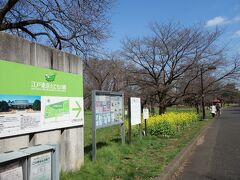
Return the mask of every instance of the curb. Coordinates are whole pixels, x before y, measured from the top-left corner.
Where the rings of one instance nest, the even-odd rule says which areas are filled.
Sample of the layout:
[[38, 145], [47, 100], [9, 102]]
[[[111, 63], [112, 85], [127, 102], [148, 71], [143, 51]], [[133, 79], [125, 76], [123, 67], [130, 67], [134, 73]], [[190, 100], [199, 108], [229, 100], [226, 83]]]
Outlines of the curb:
[[191, 153], [195, 148], [197, 143], [200, 139], [201, 137], [205, 135], [208, 128], [215, 122], [217, 118], [215, 118], [205, 126], [196, 137], [192, 140], [190, 144], [179, 153], [164, 169], [162, 173], [157, 177], [154, 179], [159, 180], [168, 180], [172, 179], [172, 178], [176, 172], [182, 164], [188, 158]]

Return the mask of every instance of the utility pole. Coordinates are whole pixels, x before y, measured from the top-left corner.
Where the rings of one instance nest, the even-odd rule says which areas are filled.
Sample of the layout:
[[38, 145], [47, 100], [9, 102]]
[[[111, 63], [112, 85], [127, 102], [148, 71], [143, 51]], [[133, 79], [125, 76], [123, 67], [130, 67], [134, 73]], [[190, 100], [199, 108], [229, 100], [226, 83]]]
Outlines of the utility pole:
[[205, 119], [205, 109], [204, 94], [203, 79], [203, 67], [202, 65], [200, 70], [201, 74], [201, 97], [202, 111], [202, 119]]
[[[204, 88], [203, 77], [204, 69], [202, 64], [200, 70], [201, 75], [200, 73], [201, 79], [201, 97], [202, 111], [202, 119], [204, 120], [206, 116], [205, 111], [205, 103], [204, 96], [205, 98], [204, 92]], [[214, 66], [210, 66], [206, 68], [206, 72], [208, 70], [214, 70], [217, 68]]]

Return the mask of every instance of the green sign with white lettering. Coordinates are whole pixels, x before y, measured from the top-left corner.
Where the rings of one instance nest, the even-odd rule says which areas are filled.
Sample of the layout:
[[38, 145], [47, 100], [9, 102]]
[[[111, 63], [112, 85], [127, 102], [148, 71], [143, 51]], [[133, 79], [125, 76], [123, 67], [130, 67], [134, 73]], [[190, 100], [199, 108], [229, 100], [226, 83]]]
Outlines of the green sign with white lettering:
[[79, 97], [83, 97], [83, 80], [82, 75], [77, 75], [48, 69], [36, 67], [29, 65], [20, 64], [6, 61], [0, 60], [0, 84], [1, 82], [0, 94], [14, 94], [31, 95], [52, 96]]
[[61, 128], [82, 125], [84, 124], [83, 111], [83, 76], [49, 69], [36, 67], [29, 65], [22, 64], [1, 60], [0, 61], [0, 138], [3, 137], [15, 135]]

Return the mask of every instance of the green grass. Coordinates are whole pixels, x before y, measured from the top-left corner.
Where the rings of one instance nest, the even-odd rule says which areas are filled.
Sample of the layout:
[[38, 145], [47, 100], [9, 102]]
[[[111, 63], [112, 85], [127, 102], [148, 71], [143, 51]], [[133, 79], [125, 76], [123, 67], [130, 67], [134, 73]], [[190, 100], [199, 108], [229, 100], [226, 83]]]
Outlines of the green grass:
[[111, 127], [97, 130], [97, 161], [93, 162], [91, 159], [91, 112], [85, 112], [84, 138], [85, 144], [85, 160], [84, 165], [80, 170], [73, 172], [61, 174], [61, 179], [65, 180], [74, 179], [78, 180], [81, 179], [147, 179], [158, 176], [167, 164], [190, 142], [194, 136], [196, 136], [201, 128], [206, 125], [209, 121], [198, 121], [195, 126], [185, 130], [184, 132], [171, 138], [166, 138], [151, 136], [146, 136], [140, 141], [138, 136], [133, 137], [131, 145], [126, 144], [121, 146], [120, 131], [119, 126]]
[[173, 107], [168, 107], [167, 110], [167, 112], [171, 112], [169, 111], [174, 112], [196, 112], [196, 109], [191, 107], [185, 107], [171, 106]]

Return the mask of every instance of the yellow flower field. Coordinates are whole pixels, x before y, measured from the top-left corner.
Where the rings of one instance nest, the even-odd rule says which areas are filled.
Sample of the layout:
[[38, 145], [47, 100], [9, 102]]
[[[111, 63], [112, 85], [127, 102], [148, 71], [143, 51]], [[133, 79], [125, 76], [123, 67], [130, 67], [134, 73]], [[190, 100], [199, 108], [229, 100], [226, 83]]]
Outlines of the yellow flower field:
[[148, 130], [151, 135], [155, 135], [170, 136], [177, 134], [179, 132], [184, 129], [192, 126], [199, 118], [197, 114], [193, 112], [169, 112], [161, 115], [157, 115], [150, 117], [147, 121], [148, 126]]

